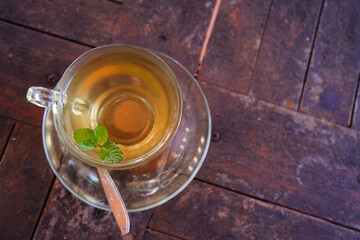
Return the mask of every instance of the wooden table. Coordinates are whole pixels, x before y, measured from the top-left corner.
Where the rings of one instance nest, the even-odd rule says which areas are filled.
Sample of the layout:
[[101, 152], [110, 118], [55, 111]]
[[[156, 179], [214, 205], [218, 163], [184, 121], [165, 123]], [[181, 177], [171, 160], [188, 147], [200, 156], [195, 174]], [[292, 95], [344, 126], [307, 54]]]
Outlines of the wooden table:
[[34, 85], [53, 88], [68, 65], [78, 56], [93, 47], [110, 43], [129, 43], [161, 51], [180, 61], [195, 75], [210, 103], [213, 126], [212, 141], [208, 155], [200, 171], [190, 185], [174, 199], [152, 210], [131, 214], [131, 237], [138, 239], [360, 239], [360, 99], [358, 95], [360, 60], [360, 2], [355, 0], [237, 0], [231, 1], [153, 0], [92, 1], [84, 0], [62, 1], [39, 1], [0, 0], [0, 155], [0, 239], [119, 239], [120, 232], [111, 213], [88, 206], [68, 192], [54, 176], [45, 158], [41, 137], [41, 126], [43, 111], [25, 100], [27, 89]]

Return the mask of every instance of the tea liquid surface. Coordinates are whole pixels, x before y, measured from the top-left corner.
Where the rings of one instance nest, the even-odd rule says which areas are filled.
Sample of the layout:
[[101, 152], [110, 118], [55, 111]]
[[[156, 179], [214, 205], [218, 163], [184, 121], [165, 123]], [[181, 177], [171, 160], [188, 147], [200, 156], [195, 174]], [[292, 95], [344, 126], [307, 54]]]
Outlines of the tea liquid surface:
[[124, 152], [125, 160], [140, 156], [156, 146], [158, 142], [162, 141], [168, 130], [174, 124], [174, 107], [177, 103], [172, 85], [164, 71], [153, 62], [141, 56], [131, 53], [107, 53], [92, 60], [76, 72], [68, 88], [63, 113], [65, 130], [70, 137], [78, 128], [90, 128], [94, 129], [100, 124], [105, 126], [109, 133], [109, 140], [113, 141], [121, 147]]

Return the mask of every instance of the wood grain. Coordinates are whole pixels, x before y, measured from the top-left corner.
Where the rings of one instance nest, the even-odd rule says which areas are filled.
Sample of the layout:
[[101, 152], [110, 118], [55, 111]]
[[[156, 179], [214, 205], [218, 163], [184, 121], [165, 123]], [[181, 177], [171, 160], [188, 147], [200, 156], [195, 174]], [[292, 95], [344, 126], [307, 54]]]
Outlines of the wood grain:
[[0, 17], [18, 23], [93, 46], [115, 43], [125, 43], [138, 45], [160, 51], [168, 54], [184, 64], [191, 71], [195, 70], [208, 25], [215, 0], [199, 1], [185, 0], [168, 1], [164, 0], [148, 1], [124, 1], [120, 4], [106, 0], [94, 1], [81, 0], [58, 2], [44, 0], [32, 1], [13, 0], [15, 1], [0, 1]]
[[86, 204], [78, 199], [65, 189], [57, 179], [48, 200], [38, 226], [35, 233], [34, 239], [142, 239], [146, 226], [151, 214], [151, 211], [145, 211], [137, 213], [130, 213], [130, 235], [121, 238], [121, 233], [114, 217], [111, 212], [100, 210]]
[[267, 14], [269, 9], [270, 1], [254, 0], [238, 0], [236, 1], [223, 1], [220, 8], [205, 56], [198, 78], [217, 85], [243, 93], [247, 93], [255, 60], [256, 55], [260, 45], [262, 32], [264, 27]]
[[360, 9], [360, 2], [348, 0], [340, 1], [329, 0], [325, 3], [315, 44], [314, 52], [308, 74], [301, 106], [301, 111], [342, 125], [349, 126], [350, 124], [355, 95], [358, 82], [360, 63], [360, 19], [359, 15]]
[[170, 232], [177, 236], [187, 239], [220, 239], [224, 240], [229, 239], [359, 239], [360, 233], [321, 221], [312, 217], [308, 216], [276, 206], [215, 187], [194, 180], [187, 189], [175, 199], [155, 209], [152, 217], [149, 226], [154, 229], [166, 232]]
[[2, 94], [0, 94], [0, 116], [4, 116], [10, 118], [35, 125], [40, 126], [42, 121], [43, 109], [27, 102], [26, 95], [28, 88], [32, 86], [40, 86], [49, 88], [53, 88], [69, 64], [77, 57], [90, 48], [59, 39], [3, 22], [0, 22], [0, 32], [4, 33], [0, 38], [0, 70], [0, 83], [2, 87]]
[[250, 94], [259, 99], [264, 100], [288, 108], [297, 109], [298, 106], [310, 55], [313, 40], [321, 5], [322, 0], [313, 0], [307, 1], [297, 0], [293, 1], [281, 0], [273, 0], [271, 9], [263, 39], [261, 49], [259, 53], [250, 90]]
[[[5, 146], [7, 144], [9, 136], [12, 130], [14, 123], [15, 122], [11, 120], [6, 118], [0, 118], [0, 127], [1, 125], [0, 132], [0, 157], [1, 157]], [[1, 158], [0, 159], [1, 162]]]
[[30, 239], [46, 198], [54, 177], [51, 171], [42, 149], [41, 134], [41, 129], [39, 128], [23, 124], [16, 124], [15, 128], [0, 165], [0, 235], [2, 240], [23, 239]]
[[360, 223], [360, 185], [357, 179], [360, 173], [360, 133], [301, 114], [267, 103], [206, 84], [201, 84], [209, 101], [212, 114], [213, 130], [219, 134], [219, 140], [212, 143], [206, 159], [198, 174], [197, 178], [274, 202], [326, 219], [359, 229]]

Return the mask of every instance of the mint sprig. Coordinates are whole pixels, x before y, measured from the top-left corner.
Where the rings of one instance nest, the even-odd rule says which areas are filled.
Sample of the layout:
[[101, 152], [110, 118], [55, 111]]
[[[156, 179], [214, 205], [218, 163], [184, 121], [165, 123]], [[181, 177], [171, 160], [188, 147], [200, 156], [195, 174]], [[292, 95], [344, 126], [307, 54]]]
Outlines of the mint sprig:
[[119, 146], [117, 146], [113, 141], [107, 141], [108, 137], [108, 132], [106, 128], [102, 125], [98, 125], [95, 130], [87, 128], [81, 128], [75, 131], [74, 136], [75, 141], [79, 144], [79, 149], [86, 151], [94, 149], [99, 147], [98, 154], [100, 158], [106, 162], [112, 163], [116, 163], [123, 160], [123, 153]]

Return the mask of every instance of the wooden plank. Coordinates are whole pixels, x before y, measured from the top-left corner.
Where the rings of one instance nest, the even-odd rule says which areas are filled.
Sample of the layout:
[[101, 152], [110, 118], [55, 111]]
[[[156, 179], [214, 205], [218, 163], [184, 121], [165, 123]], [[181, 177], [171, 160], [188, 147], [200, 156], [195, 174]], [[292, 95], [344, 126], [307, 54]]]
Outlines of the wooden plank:
[[[100, 210], [88, 205], [77, 198], [64, 188], [60, 182], [57, 179], [48, 200], [38, 226], [35, 233], [34, 239], [120, 239], [121, 233], [114, 217], [111, 212]], [[146, 226], [151, 215], [151, 211], [144, 211], [137, 213], [130, 213], [130, 235], [123, 239], [142, 239]]]
[[60, 78], [67, 67], [73, 60], [89, 48], [42, 34], [6, 23], [0, 21], [0, 31], [1, 35], [0, 40], [0, 69], [3, 69], [0, 73], [0, 83], [2, 87], [2, 93], [0, 96], [0, 115], [4, 116], [35, 125], [40, 126], [42, 121], [43, 109], [36, 106], [26, 101], [26, 97], [27, 89], [32, 86], [41, 86], [53, 89], [57, 81]]
[[82, 0], [55, 2], [44, 0], [30, 2], [30, 1], [13, 0], [13, 1], [0, 1], [0, 17], [18, 23], [87, 44], [95, 46], [113, 43], [125, 43], [138, 45], [160, 51], [170, 55], [182, 63], [192, 71], [196, 68], [202, 44], [205, 38], [207, 28], [211, 15], [215, 0], [199, 1], [186, 0], [164, 1], [160, 0], [152, 1], [125, 1], [121, 4], [105, 0], [95, 1]]
[[41, 139], [41, 129], [39, 128], [23, 124], [16, 124], [15, 128], [0, 165], [0, 233], [1, 239], [30, 239], [51, 185], [54, 176], [51, 171], [47, 161], [43, 152], [43, 147]]
[[148, 229], [145, 232], [143, 240], [178, 240], [181, 238], [179, 238], [162, 233]]
[[249, 84], [255, 61], [256, 55], [260, 45], [262, 32], [264, 27], [267, 14], [269, 9], [270, 1], [256, 0], [239, 0], [235, 1], [223, 1], [220, 8], [204, 59], [198, 78], [217, 85], [243, 93], [247, 93]]
[[262, 44], [259, 54], [250, 88], [250, 94], [256, 96], [256, 98], [263, 100], [282, 106], [296, 110], [298, 106], [310, 55], [313, 40], [321, 5], [322, 0], [310, 0], [310, 1], [296, 0], [292, 1], [282, 0], [273, 1]]
[[[6, 118], [0, 118], [0, 127], [1, 125], [0, 132], [0, 158], [2, 154], [5, 146], [8, 140], [9, 136], [10, 135], [13, 128], [14, 123], [15, 122], [11, 120]], [[0, 160], [1, 162], [1, 158]]]
[[360, 2], [348, 0], [340, 1], [329, 0], [325, 2], [312, 58], [308, 74], [301, 105], [301, 111], [342, 125], [349, 126], [350, 124], [353, 105], [358, 81], [360, 65], [360, 20], [359, 16], [360, 8]]
[[212, 143], [205, 161], [197, 176], [197, 178], [261, 198], [329, 220], [360, 229], [360, 185], [357, 179], [360, 174], [360, 133], [341, 126], [318, 120], [308, 116], [249, 97], [203, 83], [202, 86], [208, 99], [212, 113], [213, 131], [219, 135], [218, 140]]
[[315, 218], [273, 205], [202, 183], [193, 181], [187, 189], [175, 199], [155, 209], [149, 225], [153, 229], [168, 232], [186, 239], [298, 239], [359, 239], [360, 233], [319, 220]]

